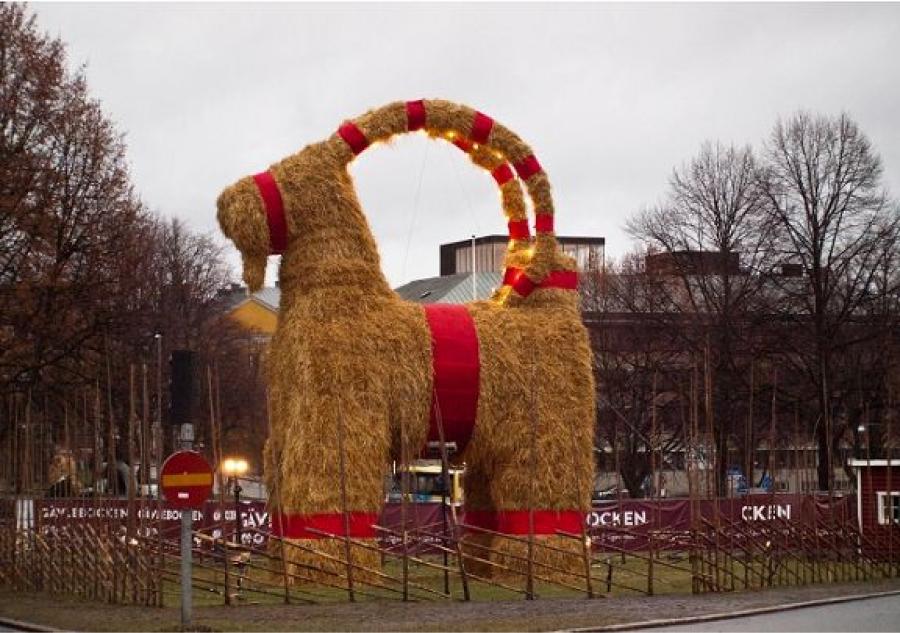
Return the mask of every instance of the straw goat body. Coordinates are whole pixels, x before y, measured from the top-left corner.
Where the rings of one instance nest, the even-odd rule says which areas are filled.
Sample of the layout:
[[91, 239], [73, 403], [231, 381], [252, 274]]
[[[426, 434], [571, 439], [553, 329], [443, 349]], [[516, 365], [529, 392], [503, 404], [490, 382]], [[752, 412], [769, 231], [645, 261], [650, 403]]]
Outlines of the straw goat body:
[[[340, 133], [284, 159], [269, 168], [283, 202], [287, 238], [279, 273], [281, 302], [278, 326], [270, 344], [267, 368], [271, 399], [272, 429], [265, 452], [265, 468], [272, 509], [287, 516], [379, 512], [384, 500], [382, 484], [387, 465], [405, 442], [415, 456], [425, 443], [433, 399], [432, 335], [422, 305], [403, 301], [389, 287], [381, 271], [378, 252], [347, 168], [357, 152]], [[572, 273], [576, 262], [561, 252], [551, 229], [534, 236], [511, 238], [506, 265], [521, 270], [534, 291], [521, 293], [507, 283], [489, 300], [466, 305], [475, 327], [480, 365], [476, 422], [469, 446], [455, 458], [466, 463], [466, 509], [490, 512], [537, 510], [544, 511], [588, 511], [593, 474], [594, 387], [588, 338], [580, 318], [576, 291], [540, 284], [550, 275]], [[471, 142], [476, 111], [444, 100], [421, 102], [427, 122], [422, 129], [431, 136], [458, 143], [476, 164], [491, 172], [527, 161], [533, 151], [516, 135], [495, 122], [481, 143]], [[220, 226], [242, 253], [245, 280], [253, 291], [261, 285], [271, 245], [264, 199], [253, 177], [245, 177], [224, 191], [217, 202]], [[553, 205], [548, 178], [542, 171], [500, 183], [502, 205], [510, 223], [528, 219], [522, 182], [535, 211], [552, 220]], [[409, 106], [400, 101], [362, 115], [351, 123], [369, 144], [409, 131]], [[290, 561], [305, 574], [318, 563], [301, 549], [291, 548]], [[354, 564], [377, 567], [377, 554], [353, 551]], [[316, 543], [340, 561], [345, 556], [338, 540]], [[563, 539], [556, 545], [580, 552], [578, 543]], [[476, 541], [491, 546], [492, 538], [481, 533]], [[583, 562], [577, 555], [571, 556], [573, 569]], [[524, 552], [521, 543], [504, 547]], [[541, 538], [559, 540], [552, 533]]]

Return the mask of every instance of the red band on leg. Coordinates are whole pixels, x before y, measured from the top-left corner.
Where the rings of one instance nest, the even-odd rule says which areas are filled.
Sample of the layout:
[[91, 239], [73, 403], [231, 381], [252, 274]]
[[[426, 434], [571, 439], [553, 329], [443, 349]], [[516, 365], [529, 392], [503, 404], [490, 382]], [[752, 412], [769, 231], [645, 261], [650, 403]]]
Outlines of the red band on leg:
[[554, 215], [543, 213], [538, 213], [536, 216], [536, 222], [535, 227], [537, 232], [542, 233], [552, 233], [554, 230]]
[[348, 121], [339, 126], [338, 133], [351, 149], [355, 155], [359, 154], [369, 146], [369, 141], [365, 136], [353, 122]]
[[[276, 515], [271, 518], [272, 533], [276, 536], [292, 539], [319, 539], [345, 536], [344, 514], [340, 513], [323, 513], [319, 514], [283, 514], [279, 517]], [[375, 538], [376, 532], [374, 526], [378, 524], [380, 514], [367, 512], [349, 512], [349, 536], [357, 538]]]
[[261, 196], [266, 215], [269, 232], [270, 250], [272, 254], [281, 254], [285, 251], [287, 242], [287, 227], [282, 198], [275, 179], [270, 172], [266, 171], [252, 176]]
[[[464, 517], [464, 522], [469, 525], [509, 535], [526, 535], [531, 532], [530, 527], [529, 510], [490, 511], [466, 510]], [[534, 510], [532, 515], [533, 521], [533, 533], [539, 535], [552, 535], [559, 531], [580, 535], [586, 517], [584, 513], [577, 510]]]
[[530, 237], [530, 233], [527, 220], [516, 220], [508, 222], [509, 236], [512, 239], [527, 239]]
[[497, 183], [498, 186], [501, 186], [515, 177], [511, 168], [507, 163], [503, 163], [492, 171], [491, 174]]
[[526, 180], [532, 176], [542, 171], [542, 168], [534, 155], [530, 155], [514, 165], [516, 171], [522, 180]]
[[480, 112], [476, 112], [474, 116], [470, 137], [474, 142], [483, 144], [486, 143], [493, 127], [494, 120]]
[[426, 112], [424, 104], [424, 100], [419, 100], [406, 102], [407, 124], [408, 131], [415, 131], [424, 128], [426, 124]]

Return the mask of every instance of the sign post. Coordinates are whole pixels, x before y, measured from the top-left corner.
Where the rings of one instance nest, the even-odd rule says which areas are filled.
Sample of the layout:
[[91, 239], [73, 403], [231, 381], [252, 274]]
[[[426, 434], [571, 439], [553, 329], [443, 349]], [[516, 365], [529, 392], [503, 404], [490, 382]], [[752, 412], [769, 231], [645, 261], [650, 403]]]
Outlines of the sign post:
[[192, 623], [192, 515], [193, 509], [181, 509], [181, 532], [180, 536], [181, 568], [181, 620], [182, 630], [186, 630]]
[[190, 626], [192, 617], [192, 513], [193, 509], [201, 506], [209, 496], [212, 489], [213, 479], [212, 469], [204, 457], [195, 451], [185, 450], [171, 454], [162, 466], [161, 473], [161, 486], [165, 499], [171, 506], [181, 509], [181, 618], [182, 628]]

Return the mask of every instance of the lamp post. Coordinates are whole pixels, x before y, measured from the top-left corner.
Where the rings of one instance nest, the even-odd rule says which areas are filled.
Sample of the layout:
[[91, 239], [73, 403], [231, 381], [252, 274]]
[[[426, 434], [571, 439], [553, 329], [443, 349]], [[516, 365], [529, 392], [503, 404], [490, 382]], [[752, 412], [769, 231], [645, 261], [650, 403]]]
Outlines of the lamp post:
[[239, 478], [246, 473], [248, 466], [246, 459], [238, 457], [224, 459], [222, 466], [222, 472], [231, 480], [233, 484], [235, 504], [235, 542], [239, 547], [242, 543], [242, 526], [240, 506], [240, 494], [242, 490], [239, 483]]

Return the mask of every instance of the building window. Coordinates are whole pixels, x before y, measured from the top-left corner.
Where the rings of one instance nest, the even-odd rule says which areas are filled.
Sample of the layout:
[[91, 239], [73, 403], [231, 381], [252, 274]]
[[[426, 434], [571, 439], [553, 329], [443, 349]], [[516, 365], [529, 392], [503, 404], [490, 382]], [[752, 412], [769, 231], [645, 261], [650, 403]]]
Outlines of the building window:
[[886, 525], [891, 522], [896, 523], [900, 523], [900, 491], [893, 491], [889, 493], [885, 491], [877, 491], [878, 525]]
[[836, 476], [833, 487], [835, 491], [848, 491], [852, 489], [852, 485], [849, 479], [844, 479]]

